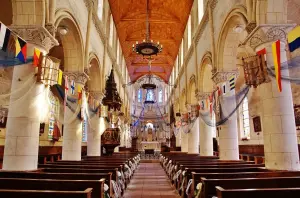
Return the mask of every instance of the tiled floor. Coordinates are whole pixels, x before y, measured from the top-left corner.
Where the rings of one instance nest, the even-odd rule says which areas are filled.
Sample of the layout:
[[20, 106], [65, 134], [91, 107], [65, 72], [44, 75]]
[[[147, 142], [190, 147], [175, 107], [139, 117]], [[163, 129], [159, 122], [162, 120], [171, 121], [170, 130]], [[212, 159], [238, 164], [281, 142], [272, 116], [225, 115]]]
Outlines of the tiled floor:
[[124, 196], [126, 198], [178, 198], [179, 196], [171, 185], [169, 180], [163, 169], [159, 163], [140, 163], [139, 167], [136, 171], [129, 185], [125, 191]]

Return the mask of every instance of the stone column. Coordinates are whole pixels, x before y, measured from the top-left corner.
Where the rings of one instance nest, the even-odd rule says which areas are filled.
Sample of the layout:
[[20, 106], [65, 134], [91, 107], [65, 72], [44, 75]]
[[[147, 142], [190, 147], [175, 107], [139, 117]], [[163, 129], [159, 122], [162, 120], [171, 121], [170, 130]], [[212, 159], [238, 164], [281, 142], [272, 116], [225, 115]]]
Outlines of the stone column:
[[[82, 121], [77, 118], [77, 115], [74, 115], [74, 112], [71, 111], [70, 108], [66, 107], [64, 118], [63, 138], [62, 159], [63, 160], [71, 160], [80, 161], [81, 159], [81, 153], [82, 133]], [[83, 87], [87, 80], [87, 77], [85, 73], [83, 73], [77, 72], [79, 73], [65, 73], [69, 78], [69, 86], [72, 79], [76, 82], [76, 87], [75, 92], [77, 92], [79, 86]], [[71, 93], [71, 89], [69, 89], [69, 93]], [[77, 93], [75, 95], [77, 98]], [[76, 107], [79, 108], [81, 107]]]
[[[219, 155], [221, 160], [239, 160], [239, 155], [238, 136], [237, 115], [236, 111], [229, 118], [226, 122], [226, 123], [221, 126], [221, 129], [219, 135], [219, 145], [220, 155]], [[222, 107], [222, 111], [225, 117], [226, 117], [235, 109], [236, 105], [236, 100], [234, 100], [235, 94], [235, 90], [231, 90], [226, 95], [226, 97], [230, 97], [233, 99], [225, 99], [221, 105]], [[214, 75], [213, 79], [216, 84], [221, 84], [222, 82], [229, 81], [229, 79], [232, 75], [236, 75], [235, 79], [237, 79], [237, 74], [236, 72], [218, 72]]]
[[[199, 136], [200, 142], [200, 156], [213, 156], [213, 140], [212, 127], [205, 123], [203, 119], [200, 117], [199, 121], [200, 129], [200, 138]], [[200, 101], [207, 99], [209, 95], [209, 93], [202, 93], [198, 92], [196, 96], [199, 102]]]
[[93, 12], [94, 2], [92, 1], [87, 1], [88, 7], [87, 5], [88, 9], [88, 17], [87, 28], [86, 37], [85, 54], [85, 60], [84, 64], [88, 65], [89, 54], [90, 38], [91, 32], [90, 34], [91, 30], [91, 26], [93, 21], [92, 20], [92, 16]]
[[181, 134], [180, 130], [177, 134], [176, 139], [176, 147], [181, 147]]
[[191, 128], [190, 133], [188, 133], [188, 153], [191, 154], [199, 154], [199, 132], [200, 128], [199, 127], [199, 119], [201, 118], [197, 118], [194, 122], [195, 123], [190, 124]]
[[181, 129], [180, 128], [181, 138], [181, 151], [184, 152], [188, 152], [188, 134], [186, 133]]
[[[292, 95], [290, 82], [282, 79], [282, 93], [279, 92], [277, 86], [276, 79], [271, 77], [271, 82], [260, 85], [260, 89], [261, 105], [263, 113], [262, 121], [262, 125], [264, 141], [265, 165], [267, 169], [286, 170], [300, 170], [298, 147], [297, 139]], [[267, 62], [269, 67], [273, 65], [273, 60], [271, 43], [261, 45], [262, 48], [266, 47], [267, 53]], [[285, 48], [285, 43], [281, 42], [281, 62], [286, 62], [287, 58]], [[280, 71], [282, 76], [289, 76], [289, 72], [286, 68]], [[287, 65], [282, 65], [283, 67]]]
[[213, 138], [212, 127], [208, 125], [202, 120], [200, 122], [201, 127], [200, 128], [200, 156], [213, 156]]
[[[260, 92], [262, 117], [262, 125], [264, 141], [265, 163], [266, 168], [278, 170], [300, 170], [299, 160], [299, 156], [297, 139], [292, 95], [290, 82], [286, 80], [282, 80], [282, 92], [278, 91], [277, 85], [275, 77], [270, 77], [270, 82], [259, 85], [258, 89]], [[286, 48], [285, 44], [286, 42], [286, 35], [293, 27], [293, 25], [285, 24], [287, 25], [269, 24], [268, 25], [258, 26], [249, 37], [245, 40], [245, 44], [249, 45], [254, 51], [257, 51], [266, 48], [267, 54], [267, 65], [272, 68], [274, 66], [271, 46], [274, 41], [278, 39], [282, 40], [280, 49], [281, 55], [281, 63], [285, 63], [287, 61]], [[283, 67], [287, 64], [282, 64], [281, 76], [289, 77], [289, 71]], [[254, 42], [257, 38], [261, 38], [259, 42]]]
[[[105, 125], [105, 121], [104, 118], [100, 117], [96, 114], [97, 115], [93, 115], [90, 119], [90, 127], [87, 136], [87, 155], [90, 156], [101, 156], [101, 135], [104, 131], [106, 129]], [[100, 92], [91, 91], [89, 94], [95, 99], [101, 101], [102, 99], [103, 94]]]
[[[37, 170], [38, 161], [40, 117], [43, 109], [43, 105], [46, 102], [44, 96], [45, 87], [42, 83], [37, 83], [35, 75], [36, 73], [35, 69], [31, 63], [27, 64], [21, 65], [14, 67], [11, 89], [11, 93], [17, 90], [21, 90], [10, 95], [10, 101], [6, 131], [3, 165], [4, 170], [24, 171], [27, 170]], [[52, 37], [46, 29], [40, 26], [16, 26], [10, 28], [14, 31], [28, 42], [27, 47], [27, 55], [32, 57], [33, 53], [34, 47], [39, 47], [43, 52], [47, 53], [53, 46], [58, 44], [54, 37]]]

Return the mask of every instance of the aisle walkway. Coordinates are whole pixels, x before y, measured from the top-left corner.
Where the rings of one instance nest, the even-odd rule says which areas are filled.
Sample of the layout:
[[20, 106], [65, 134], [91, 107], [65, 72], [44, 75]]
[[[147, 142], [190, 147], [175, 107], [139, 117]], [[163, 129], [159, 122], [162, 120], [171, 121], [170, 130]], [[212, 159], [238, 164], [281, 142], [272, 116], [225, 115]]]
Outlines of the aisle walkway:
[[177, 198], [179, 197], [174, 188], [172, 188], [171, 184], [168, 178], [163, 169], [159, 163], [140, 163], [139, 167], [134, 174], [133, 178], [125, 192], [124, 197], [127, 198]]

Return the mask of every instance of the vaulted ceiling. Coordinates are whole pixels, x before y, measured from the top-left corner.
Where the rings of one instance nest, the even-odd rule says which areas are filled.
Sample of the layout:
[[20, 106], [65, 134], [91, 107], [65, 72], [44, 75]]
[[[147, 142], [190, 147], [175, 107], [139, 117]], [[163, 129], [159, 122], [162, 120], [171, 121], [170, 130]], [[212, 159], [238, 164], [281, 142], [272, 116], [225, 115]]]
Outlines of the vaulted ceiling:
[[[193, 2], [193, 0], [149, 0], [149, 13], [150, 35], [150, 39], [156, 43], [158, 40], [163, 46], [163, 51], [158, 55], [153, 57], [153, 60], [151, 69], [152, 73], [162, 78], [166, 82], [168, 82], [179, 48]], [[147, 0], [109, 0], [110, 6], [120, 41], [123, 53], [129, 73], [131, 81], [135, 81], [140, 77], [148, 73], [149, 71], [148, 62], [142, 56], [132, 52], [132, 45], [136, 43], [136, 41], [140, 42], [146, 38], [146, 8]]]

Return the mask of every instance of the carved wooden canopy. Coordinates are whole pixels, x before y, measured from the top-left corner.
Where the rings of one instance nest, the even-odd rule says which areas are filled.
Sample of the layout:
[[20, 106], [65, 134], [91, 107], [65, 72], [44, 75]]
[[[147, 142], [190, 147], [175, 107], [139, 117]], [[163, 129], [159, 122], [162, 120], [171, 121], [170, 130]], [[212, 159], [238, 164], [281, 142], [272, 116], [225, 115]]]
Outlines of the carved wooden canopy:
[[[161, 77], [166, 82], [168, 82], [179, 48], [185, 29], [186, 25], [193, 2], [193, 0], [149, 0], [149, 13], [150, 35], [150, 39], [155, 42], [159, 41], [163, 46], [163, 52], [158, 55], [153, 57], [152, 67], [151, 72]], [[136, 41], [140, 42], [146, 38], [146, 0], [109, 0], [111, 9], [123, 52], [131, 79], [131, 81], [135, 81], [140, 77], [148, 73], [149, 69], [147, 61], [142, 56], [132, 52], [132, 45], [136, 43]]]

